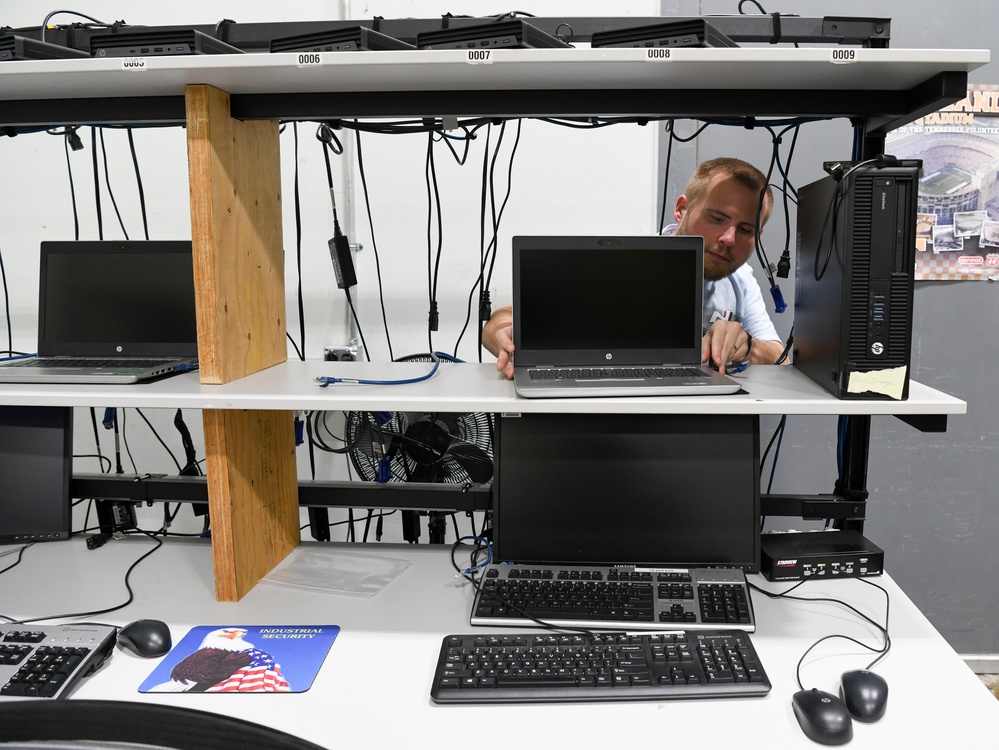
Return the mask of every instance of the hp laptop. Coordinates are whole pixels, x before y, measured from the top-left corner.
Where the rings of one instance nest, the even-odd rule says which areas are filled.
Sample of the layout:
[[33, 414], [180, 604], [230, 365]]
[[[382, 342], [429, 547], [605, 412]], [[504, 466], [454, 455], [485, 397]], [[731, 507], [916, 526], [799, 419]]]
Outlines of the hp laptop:
[[740, 390], [739, 382], [701, 364], [703, 277], [703, 238], [689, 236], [517, 236], [513, 238], [514, 383], [518, 394], [525, 397], [569, 397], [732, 394]]
[[53, 241], [41, 243], [40, 260], [38, 356], [0, 363], [0, 382], [47, 383], [123, 383], [134, 382], [194, 368], [198, 362], [192, 250], [191, 241]]
[[471, 625], [537, 627], [537, 620], [560, 627], [699, 630], [731, 627], [753, 632], [756, 622], [744, 573], [760, 570], [759, 422], [755, 415], [596, 414], [504, 414], [497, 419], [492, 561], [482, 573], [470, 620]]

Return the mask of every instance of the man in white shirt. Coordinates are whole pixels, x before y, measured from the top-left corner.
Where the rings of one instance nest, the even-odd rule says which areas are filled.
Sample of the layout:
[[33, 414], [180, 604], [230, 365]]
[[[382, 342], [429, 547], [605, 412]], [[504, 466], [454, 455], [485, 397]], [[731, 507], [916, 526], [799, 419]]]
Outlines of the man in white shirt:
[[[663, 232], [704, 237], [704, 335], [702, 341], [702, 362], [712, 361], [723, 373], [726, 363], [748, 360], [755, 364], [774, 364], [783, 352], [783, 346], [769, 317], [759, 287], [747, 262], [755, 249], [757, 216], [761, 193], [766, 189], [759, 224], [763, 227], [772, 212], [773, 197], [765, 176], [758, 169], [739, 159], [724, 157], [700, 163], [676, 202], [674, 214], [677, 223]], [[509, 378], [513, 376], [512, 306], [505, 306], [495, 311], [483, 328], [482, 343], [497, 359], [497, 369]]]

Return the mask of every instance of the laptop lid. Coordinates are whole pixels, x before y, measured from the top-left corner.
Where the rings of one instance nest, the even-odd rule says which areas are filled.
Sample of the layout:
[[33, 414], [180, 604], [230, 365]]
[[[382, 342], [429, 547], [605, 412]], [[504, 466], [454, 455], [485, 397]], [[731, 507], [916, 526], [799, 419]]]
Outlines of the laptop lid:
[[740, 382], [701, 364], [703, 280], [703, 238], [695, 236], [519, 236], [513, 238], [513, 266], [514, 384], [518, 395], [535, 398], [566, 397], [718, 395], [740, 392]]
[[729, 567], [757, 573], [760, 563], [759, 421], [756, 415], [597, 414], [527, 413], [503, 415], [497, 419], [493, 561], [550, 565], [636, 565], [656, 567]]
[[195, 359], [198, 351], [192, 249], [191, 241], [47, 241], [41, 243], [40, 257], [38, 357], [71, 357]]

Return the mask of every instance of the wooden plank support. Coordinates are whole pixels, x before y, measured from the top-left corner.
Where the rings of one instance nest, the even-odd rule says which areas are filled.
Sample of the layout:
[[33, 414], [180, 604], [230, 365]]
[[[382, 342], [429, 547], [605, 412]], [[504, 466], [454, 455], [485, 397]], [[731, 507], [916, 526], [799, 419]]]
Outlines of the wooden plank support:
[[[284, 361], [287, 357], [278, 128], [275, 121], [242, 122], [231, 118], [229, 94], [213, 87], [197, 85], [185, 88], [187, 133], [200, 371], [203, 384], [223, 384]], [[217, 600], [238, 601], [300, 542], [293, 417], [292, 412], [225, 410], [205, 410], [203, 414]]]

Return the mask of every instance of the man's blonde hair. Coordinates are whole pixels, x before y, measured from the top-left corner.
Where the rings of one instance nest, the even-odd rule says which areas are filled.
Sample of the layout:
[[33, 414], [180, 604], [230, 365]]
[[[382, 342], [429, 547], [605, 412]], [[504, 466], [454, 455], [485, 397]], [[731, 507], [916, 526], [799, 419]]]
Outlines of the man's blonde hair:
[[758, 193], [765, 189], [765, 199], [760, 216], [760, 227], [764, 226], [771, 214], [773, 206], [773, 194], [765, 175], [758, 169], [749, 163], [735, 157], [720, 157], [700, 163], [692, 175], [684, 191], [690, 206], [704, 198], [711, 180], [719, 174], [727, 176]]

